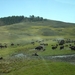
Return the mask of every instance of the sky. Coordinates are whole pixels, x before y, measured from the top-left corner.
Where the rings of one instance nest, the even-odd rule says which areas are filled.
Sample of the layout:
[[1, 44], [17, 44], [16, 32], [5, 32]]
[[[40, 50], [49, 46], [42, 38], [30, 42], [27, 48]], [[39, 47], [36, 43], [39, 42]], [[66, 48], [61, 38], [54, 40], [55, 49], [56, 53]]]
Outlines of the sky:
[[23, 16], [28, 17], [31, 15], [38, 16], [48, 19], [61, 21], [75, 23], [75, 0], [0, 0], [0, 17], [16, 16], [20, 16], [23, 15]]

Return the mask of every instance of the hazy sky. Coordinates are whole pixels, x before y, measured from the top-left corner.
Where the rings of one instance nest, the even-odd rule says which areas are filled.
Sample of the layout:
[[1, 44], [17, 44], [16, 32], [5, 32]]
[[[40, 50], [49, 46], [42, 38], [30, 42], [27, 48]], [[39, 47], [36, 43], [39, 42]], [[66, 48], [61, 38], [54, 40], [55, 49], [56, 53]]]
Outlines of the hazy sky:
[[66, 22], [74, 22], [75, 24], [75, 0], [0, 0], [0, 17], [5, 17], [14, 15], [17, 16], [18, 14], [18, 16], [22, 15], [26, 16], [33, 15], [42, 17], [54, 20], [58, 20]]

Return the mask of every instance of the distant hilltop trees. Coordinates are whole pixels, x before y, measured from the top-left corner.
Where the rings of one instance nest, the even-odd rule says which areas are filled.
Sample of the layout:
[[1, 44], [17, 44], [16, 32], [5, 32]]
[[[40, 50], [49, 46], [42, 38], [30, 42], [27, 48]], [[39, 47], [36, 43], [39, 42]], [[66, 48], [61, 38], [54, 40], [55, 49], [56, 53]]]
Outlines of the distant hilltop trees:
[[12, 16], [4, 17], [0, 18], [0, 26], [4, 25], [8, 25], [21, 22], [23, 21], [27, 22], [27, 21], [31, 22], [42, 21], [46, 21], [48, 19], [43, 19], [43, 17], [38, 17], [40, 16], [35, 17], [34, 15], [30, 15], [29, 17], [19, 16]]
[[8, 16], [10, 17], [6, 17], [0, 18], [0, 25], [8, 25], [21, 22], [24, 18], [24, 16]]
[[37, 17], [33, 15], [31, 15], [28, 17], [23, 18], [26, 19], [23, 21], [31, 21], [29, 22], [33, 21], [31, 22], [40, 21], [46, 21], [48, 19], [45, 19], [42, 17], [37, 16]]

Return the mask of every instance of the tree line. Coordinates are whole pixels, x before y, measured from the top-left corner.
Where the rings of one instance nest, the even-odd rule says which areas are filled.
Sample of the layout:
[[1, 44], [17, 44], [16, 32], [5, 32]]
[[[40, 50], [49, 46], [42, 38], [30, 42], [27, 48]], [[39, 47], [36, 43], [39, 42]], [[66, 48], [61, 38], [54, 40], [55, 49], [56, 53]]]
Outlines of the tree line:
[[37, 16], [37, 17], [33, 15], [28, 16], [30, 17], [18, 16], [12, 16], [4, 17], [0, 18], [0, 26], [4, 25], [8, 25], [18, 23], [23, 21], [27, 22], [27, 21], [31, 22], [42, 21], [46, 21], [48, 19], [45, 19], [42, 17]]

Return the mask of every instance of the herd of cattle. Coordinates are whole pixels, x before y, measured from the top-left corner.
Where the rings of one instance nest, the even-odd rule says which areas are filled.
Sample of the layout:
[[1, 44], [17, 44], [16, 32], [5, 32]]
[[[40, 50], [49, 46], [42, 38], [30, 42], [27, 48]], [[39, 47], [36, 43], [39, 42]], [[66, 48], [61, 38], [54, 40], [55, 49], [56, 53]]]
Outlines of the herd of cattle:
[[[42, 50], [45, 51], [47, 46], [50, 46], [51, 49], [54, 50], [58, 48], [59, 46], [59, 50], [61, 50], [65, 48], [66, 47], [70, 48], [70, 49], [75, 51], [75, 40], [65, 39], [67, 40], [61, 39], [63, 40], [58, 40], [54, 39], [53, 41], [57, 42], [56, 43], [52, 45], [49, 45], [49, 42], [48, 43], [44, 43], [44, 41], [45, 40], [40, 41], [38, 40], [34, 42], [33, 40], [30, 44], [36, 45], [35, 44], [37, 41], [39, 44], [39, 46], [35, 47], [35, 50], [40, 50], [38, 51]], [[7, 48], [8, 47], [6, 43], [5, 42], [3, 46], [0, 42], [0, 48], [2, 49], [3, 48]], [[10, 46], [14, 46], [15, 44], [14, 43], [11, 43]], [[38, 56], [38, 54], [36, 53], [32, 54], [35, 56]], [[20, 46], [20, 44], [16, 44], [18, 46]], [[4, 58], [0, 57], [0, 60]], [[45, 41], [50, 41], [48, 40], [50, 39], [46, 40]]]
[[[55, 43], [57, 44], [50, 45], [52, 46], [49, 45], [53, 51], [54, 50], [57, 49], [59, 46], [59, 50], [61, 50], [65, 48], [65, 47], [70, 48], [70, 49], [75, 51], [75, 40], [65, 39], [67, 40], [61, 39], [63, 40], [52, 40], [57, 42]], [[42, 50], [42, 48], [44, 52], [44, 49], [45, 51], [44, 46], [48, 46], [48, 43], [42, 43], [42, 45], [41, 43], [39, 47], [38, 45], [35, 49], [36, 50]]]
[[[0, 45], [1, 50], [3, 48], [7, 48], [8, 46], [6, 43], [2, 44], [1, 42]], [[14, 46], [16, 44], [12, 43], [11, 42], [10, 46]], [[17, 44], [18, 47], [20, 44]]]
[[[67, 40], [61, 39], [63, 40], [52, 40], [55, 41], [55, 44], [51, 45], [48, 43], [41, 43], [44, 41], [39, 41], [40, 45], [36, 47], [35, 46], [35, 50], [40, 50], [38, 51], [42, 50], [45, 51], [46, 50], [45, 46], [48, 46], [49, 44], [49, 46], [52, 50], [56, 50], [58, 48], [60, 50], [64, 50], [62, 49], [67, 48], [71, 50], [75, 51], [75, 40], [65, 39]], [[38, 56], [38, 54], [36, 53], [32, 55]], [[32, 42], [33, 46], [35, 43], [36, 42]], [[48, 39], [48, 41], [49, 41], [49, 40]]]

